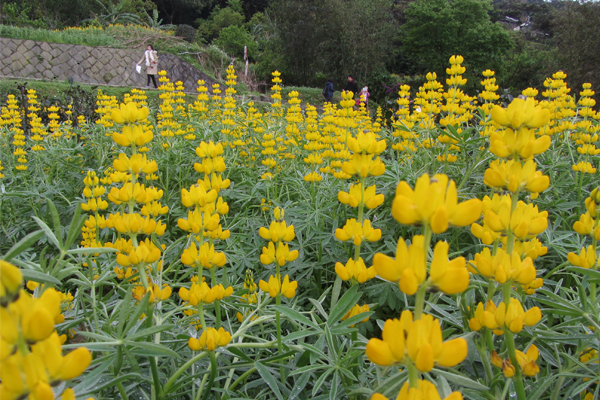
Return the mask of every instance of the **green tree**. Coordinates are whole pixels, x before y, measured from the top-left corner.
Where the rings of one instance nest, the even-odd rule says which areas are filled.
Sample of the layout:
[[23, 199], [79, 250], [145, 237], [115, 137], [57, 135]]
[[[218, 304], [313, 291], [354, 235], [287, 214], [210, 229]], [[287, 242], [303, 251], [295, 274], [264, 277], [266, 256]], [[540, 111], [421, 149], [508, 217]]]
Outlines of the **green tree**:
[[[443, 74], [448, 64], [448, 59], [453, 55], [462, 55], [465, 59], [465, 65], [469, 74], [479, 75], [485, 69], [493, 69], [498, 72], [502, 71], [506, 56], [513, 45], [509, 34], [499, 25], [491, 22], [488, 12], [492, 9], [488, 0], [415, 0], [406, 11], [406, 24], [402, 26], [403, 36], [403, 49], [408, 57], [413, 61], [418, 72], [436, 71], [438, 75]], [[470, 78], [470, 83], [474, 85], [474, 80]]]
[[230, 0], [227, 7], [223, 8], [217, 6], [213, 9], [209, 18], [205, 20], [197, 20], [198, 28], [198, 37], [204, 41], [209, 42], [218, 37], [222, 29], [233, 26], [238, 27], [242, 26], [246, 20], [242, 12], [240, 2], [236, 0]]
[[342, 86], [348, 74], [353, 74], [362, 83], [376, 71], [384, 68], [391, 55], [396, 26], [390, 11], [392, 3], [388, 0], [275, 0], [269, 9], [276, 28], [276, 36], [285, 61], [283, 66], [286, 82], [301, 85], [319, 84], [314, 78], [318, 75], [330, 75], [336, 78], [337, 87]]
[[242, 27], [233, 25], [225, 28], [220, 31], [218, 39], [215, 42], [216, 45], [223, 48], [227, 53], [233, 55], [238, 58], [243, 58], [244, 54], [244, 46], [247, 46], [248, 58], [253, 61], [256, 58], [258, 46], [254, 38]]
[[561, 67], [568, 75], [567, 81], [573, 90], [572, 94], [577, 95], [583, 83], [592, 83], [593, 88], [596, 92], [596, 99], [600, 102], [600, 44], [600, 36], [597, 29], [600, 24], [600, 4], [596, 2], [579, 3], [575, 2], [568, 2], [564, 8], [556, 12], [552, 23], [558, 45], [558, 60]]

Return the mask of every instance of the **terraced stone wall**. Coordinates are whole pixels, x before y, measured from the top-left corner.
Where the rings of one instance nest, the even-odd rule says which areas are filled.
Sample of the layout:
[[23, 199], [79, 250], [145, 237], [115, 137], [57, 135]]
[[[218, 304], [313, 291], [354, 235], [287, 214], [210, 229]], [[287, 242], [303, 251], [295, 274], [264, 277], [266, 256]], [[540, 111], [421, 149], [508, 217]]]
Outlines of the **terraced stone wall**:
[[[26, 78], [63, 81], [67, 80], [79, 83], [121, 86], [144, 87], [146, 83], [145, 66], [142, 62], [142, 73], [138, 74], [135, 69], [136, 63], [142, 58], [144, 49], [136, 50], [61, 44], [14, 39], [0, 38], [0, 77], [17, 78]], [[166, 70], [168, 78], [173, 82], [182, 81], [187, 91], [195, 91], [198, 80], [204, 80], [208, 86], [213, 84], [214, 80], [177, 56], [170, 54], [160, 53], [159, 58], [159, 70]]]

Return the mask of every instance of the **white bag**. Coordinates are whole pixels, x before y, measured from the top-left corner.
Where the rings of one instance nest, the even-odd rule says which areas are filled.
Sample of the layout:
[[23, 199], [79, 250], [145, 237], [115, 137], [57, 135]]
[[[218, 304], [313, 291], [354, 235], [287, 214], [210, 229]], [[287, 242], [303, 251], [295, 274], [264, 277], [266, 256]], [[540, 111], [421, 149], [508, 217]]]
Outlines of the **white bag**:
[[141, 74], [141, 66], [138, 64], [136, 64], [136, 72], [139, 74]]

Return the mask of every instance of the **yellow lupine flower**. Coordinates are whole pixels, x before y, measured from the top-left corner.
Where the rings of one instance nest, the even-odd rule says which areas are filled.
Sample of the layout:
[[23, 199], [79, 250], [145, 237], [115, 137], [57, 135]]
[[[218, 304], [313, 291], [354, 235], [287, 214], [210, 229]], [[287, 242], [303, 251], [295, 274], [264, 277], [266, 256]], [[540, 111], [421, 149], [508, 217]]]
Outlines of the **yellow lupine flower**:
[[206, 268], [221, 267], [226, 264], [226, 257], [224, 253], [215, 251], [214, 245], [204, 242], [199, 249], [193, 241], [189, 248], [184, 250], [181, 259], [182, 263], [189, 266], [200, 265]]
[[369, 220], [364, 220], [362, 225], [357, 222], [356, 219], [348, 219], [346, 225], [341, 229], [336, 229], [335, 236], [338, 240], [343, 241], [353, 240], [354, 245], [359, 246], [362, 242], [362, 240], [367, 240], [372, 242], [380, 239], [382, 233], [380, 229], [373, 229]]
[[488, 209], [484, 214], [484, 222], [487, 227], [497, 232], [508, 233], [508, 229], [518, 238], [522, 240], [529, 237], [538, 235], [546, 229], [548, 225], [548, 212], [544, 211], [540, 212], [537, 206], [519, 201], [515, 209], [511, 212], [510, 198], [509, 197], [499, 209], [498, 213]]
[[536, 270], [530, 257], [521, 260], [520, 254], [515, 251], [510, 255], [502, 248], [497, 249], [496, 255], [492, 256], [489, 248], [484, 248], [481, 252], [476, 254], [473, 263], [477, 269], [469, 268], [472, 273], [478, 273], [488, 278], [491, 278], [502, 284], [511, 279], [523, 285], [527, 285], [534, 281], [536, 277]]
[[492, 109], [492, 117], [495, 123], [502, 126], [506, 126], [514, 129], [518, 129], [523, 127], [532, 128], [538, 128], [547, 124], [550, 119], [550, 114], [549, 110], [535, 105], [535, 100], [532, 98], [528, 98], [524, 100], [516, 97], [506, 109], [499, 106], [494, 106]]
[[374, 278], [377, 274], [376, 268], [372, 267], [367, 268], [361, 256], [356, 262], [352, 257], [350, 258], [344, 266], [341, 262], [336, 262], [335, 269], [336, 274], [344, 281], [347, 281], [353, 279], [359, 283], [363, 283], [370, 279]]
[[436, 174], [431, 180], [429, 175], [425, 174], [417, 179], [414, 190], [404, 181], [398, 184], [395, 197], [392, 206], [392, 215], [399, 222], [406, 225], [419, 224], [428, 224], [434, 233], [441, 233], [447, 230], [449, 224], [456, 226], [464, 226], [472, 224], [481, 216], [482, 204], [480, 199], [470, 199], [459, 204], [457, 194], [455, 182], [442, 174]]
[[447, 242], [440, 241], [435, 245], [433, 258], [430, 269], [430, 279], [433, 285], [444, 293], [449, 294], [455, 294], [460, 293], [466, 290], [469, 284], [470, 275], [466, 267], [466, 262], [464, 257], [457, 257], [450, 261], [448, 259], [448, 252], [449, 246]]
[[114, 142], [124, 147], [128, 147], [134, 144], [139, 147], [144, 145], [148, 143], [153, 140], [153, 135], [152, 131], [143, 127], [138, 125], [132, 126], [123, 126], [123, 133], [114, 132], [112, 135], [112, 138]]
[[[419, 380], [417, 388], [412, 388], [409, 386], [409, 382], [405, 382], [395, 400], [442, 400], [439, 394], [436, 386], [431, 382], [424, 380]], [[443, 399], [444, 400], [463, 400], [463, 395], [459, 392], [455, 391]], [[375, 392], [369, 400], [389, 400], [385, 396]]]
[[295, 292], [297, 288], [297, 282], [295, 281], [289, 282], [289, 275], [285, 275], [282, 283], [279, 276], [275, 276], [271, 275], [269, 279], [268, 283], [263, 280], [259, 281], [259, 288], [263, 291], [269, 294], [270, 297], [275, 297], [280, 293], [289, 299], [295, 296]]
[[262, 226], [259, 230], [259, 234], [263, 239], [275, 242], [281, 241], [288, 242], [295, 238], [295, 229], [293, 225], [287, 226], [286, 221], [272, 221], [268, 229]]
[[138, 108], [135, 102], [131, 102], [127, 104], [121, 104], [119, 108], [114, 108], [110, 110], [112, 120], [116, 123], [121, 124], [125, 123], [126, 124], [139, 122], [143, 121], [147, 119], [149, 115], [149, 109], [145, 107]]
[[[366, 312], [370, 311], [369, 305], [367, 304], [360, 306], [356, 304], [341, 318], [342, 322], [352, 317], [360, 314]], [[369, 319], [369, 317], [365, 317], [364, 319], [359, 322], [367, 322]], [[356, 325], [351, 325], [352, 328]]]
[[141, 263], [152, 263], [158, 260], [161, 255], [160, 249], [153, 244], [149, 239], [145, 239], [145, 241], [140, 242], [136, 248], [131, 247], [129, 254], [119, 253], [116, 259], [117, 263], [123, 267], [135, 266]]
[[179, 291], [179, 294], [182, 299], [195, 307], [199, 302], [210, 303], [214, 302], [216, 300], [221, 300], [225, 297], [229, 297], [233, 293], [233, 289], [230, 285], [226, 290], [221, 283], [211, 288], [205, 281], [200, 284], [196, 283], [192, 283], [190, 290], [182, 287]]
[[423, 315], [420, 320], [414, 321], [411, 311], [406, 310], [401, 313], [400, 319], [389, 319], [385, 322], [382, 334], [382, 340], [375, 338], [369, 340], [366, 347], [366, 356], [373, 362], [379, 365], [387, 366], [406, 361], [407, 356], [421, 372], [428, 372], [433, 368], [435, 363], [447, 367], [452, 367], [463, 361], [467, 355], [467, 343], [465, 339], [458, 338], [442, 342], [442, 333], [439, 321], [430, 315]]
[[505, 161], [497, 160], [492, 161], [489, 168], [484, 172], [484, 182], [487, 186], [506, 189], [515, 194], [518, 190], [525, 189], [532, 192], [532, 197], [536, 198], [538, 193], [547, 189], [550, 185], [550, 181], [548, 176], [543, 175], [541, 171], [536, 171], [536, 162], [532, 159], [522, 164], [518, 161], [512, 160]]
[[113, 167], [116, 171], [123, 172], [127, 172], [132, 173], [136, 175], [142, 173], [147, 174], [151, 174], [157, 171], [157, 165], [156, 161], [147, 159], [146, 155], [140, 154], [134, 154], [130, 157], [123, 153], [120, 153], [117, 159], [113, 160]]
[[593, 268], [597, 265], [597, 257], [594, 246], [591, 245], [586, 248], [582, 248], [580, 254], [578, 255], [574, 253], [570, 252], [568, 255], [568, 260], [572, 265], [588, 269]]
[[411, 295], [415, 294], [419, 287], [425, 280], [427, 275], [425, 254], [423, 249], [424, 243], [424, 237], [421, 235], [417, 235], [412, 238], [412, 242], [409, 247], [402, 237], [398, 240], [395, 259], [387, 256], [381, 253], [376, 253], [373, 259], [373, 267], [382, 278], [392, 282], [399, 282], [399, 286], [402, 292]]
[[206, 188], [203, 181], [198, 181], [200, 182], [191, 186], [189, 191], [184, 188], [181, 192], [182, 198], [182, 204], [186, 207], [191, 207], [195, 206], [204, 207], [206, 204], [214, 202], [217, 198], [218, 192], [209, 188]]
[[184, 230], [192, 233], [197, 234], [206, 230], [211, 231], [218, 229], [220, 222], [220, 218], [219, 214], [209, 214], [193, 210], [195, 211], [188, 211], [188, 218], [184, 219], [182, 218], [178, 219], [178, 227]]
[[192, 350], [197, 351], [203, 350], [214, 351], [217, 347], [221, 347], [227, 345], [231, 340], [231, 334], [226, 331], [222, 327], [218, 330], [209, 327], [203, 331], [199, 339], [193, 338], [189, 338], [188, 345]]
[[0, 260], [0, 303], [3, 307], [10, 302], [18, 293], [23, 283], [23, 279], [22, 274], [17, 267], [4, 260]]
[[351, 185], [349, 192], [338, 191], [338, 200], [342, 203], [354, 207], [358, 207], [361, 202], [370, 209], [374, 209], [383, 203], [384, 199], [384, 194], [376, 194], [376, 187], [375, 185], [365, 188], [363, 197], [362, 192], [362, 183]]
[[363, 178], [370, 176], [381, 176], [385, 171], [385, 165], [378, 156], [374, 160], [371, 154], [365, 154], [355, 153], [349, 161], [343, 163], [342, 167], [342, 171], [350, 176], [357, 175]]
[[266, 265], [277, 262], [279, 266], [282, 266], [289, 262], [296, 260], [298, 258], [299, 254], [298, 250], [289, 251], [289, 245], [282, 242], [278, 242], [276, 249], [273, 242], [269, 242], [268, 246], [262, 248], [262, 253], [260, 257], [260, 262]]

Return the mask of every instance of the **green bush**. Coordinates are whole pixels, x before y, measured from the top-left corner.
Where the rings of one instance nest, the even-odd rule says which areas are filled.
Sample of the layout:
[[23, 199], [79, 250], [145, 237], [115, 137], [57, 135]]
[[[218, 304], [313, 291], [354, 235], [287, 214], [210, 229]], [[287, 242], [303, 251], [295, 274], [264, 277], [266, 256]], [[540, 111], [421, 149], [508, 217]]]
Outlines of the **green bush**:
[[244, 28], [237, 26], [229, 26], [229, 27], [222, 29], [215, 43], [217, 46], [221, 47], [228, 53], [233, 55], [238, 58], [243, 58], [244, 54], [244, 46], [247, 46], [248, 56], [251, 59], [255, 59], [258, 48], [257, 44], [254, 39]]
[[181, 37], [186, 41], [190, 43], [194, 42], [196, 38], [196, 29], [189, 25], [181, 24], [183, 25], [178, 25], [175, 34], [175, 36]]

